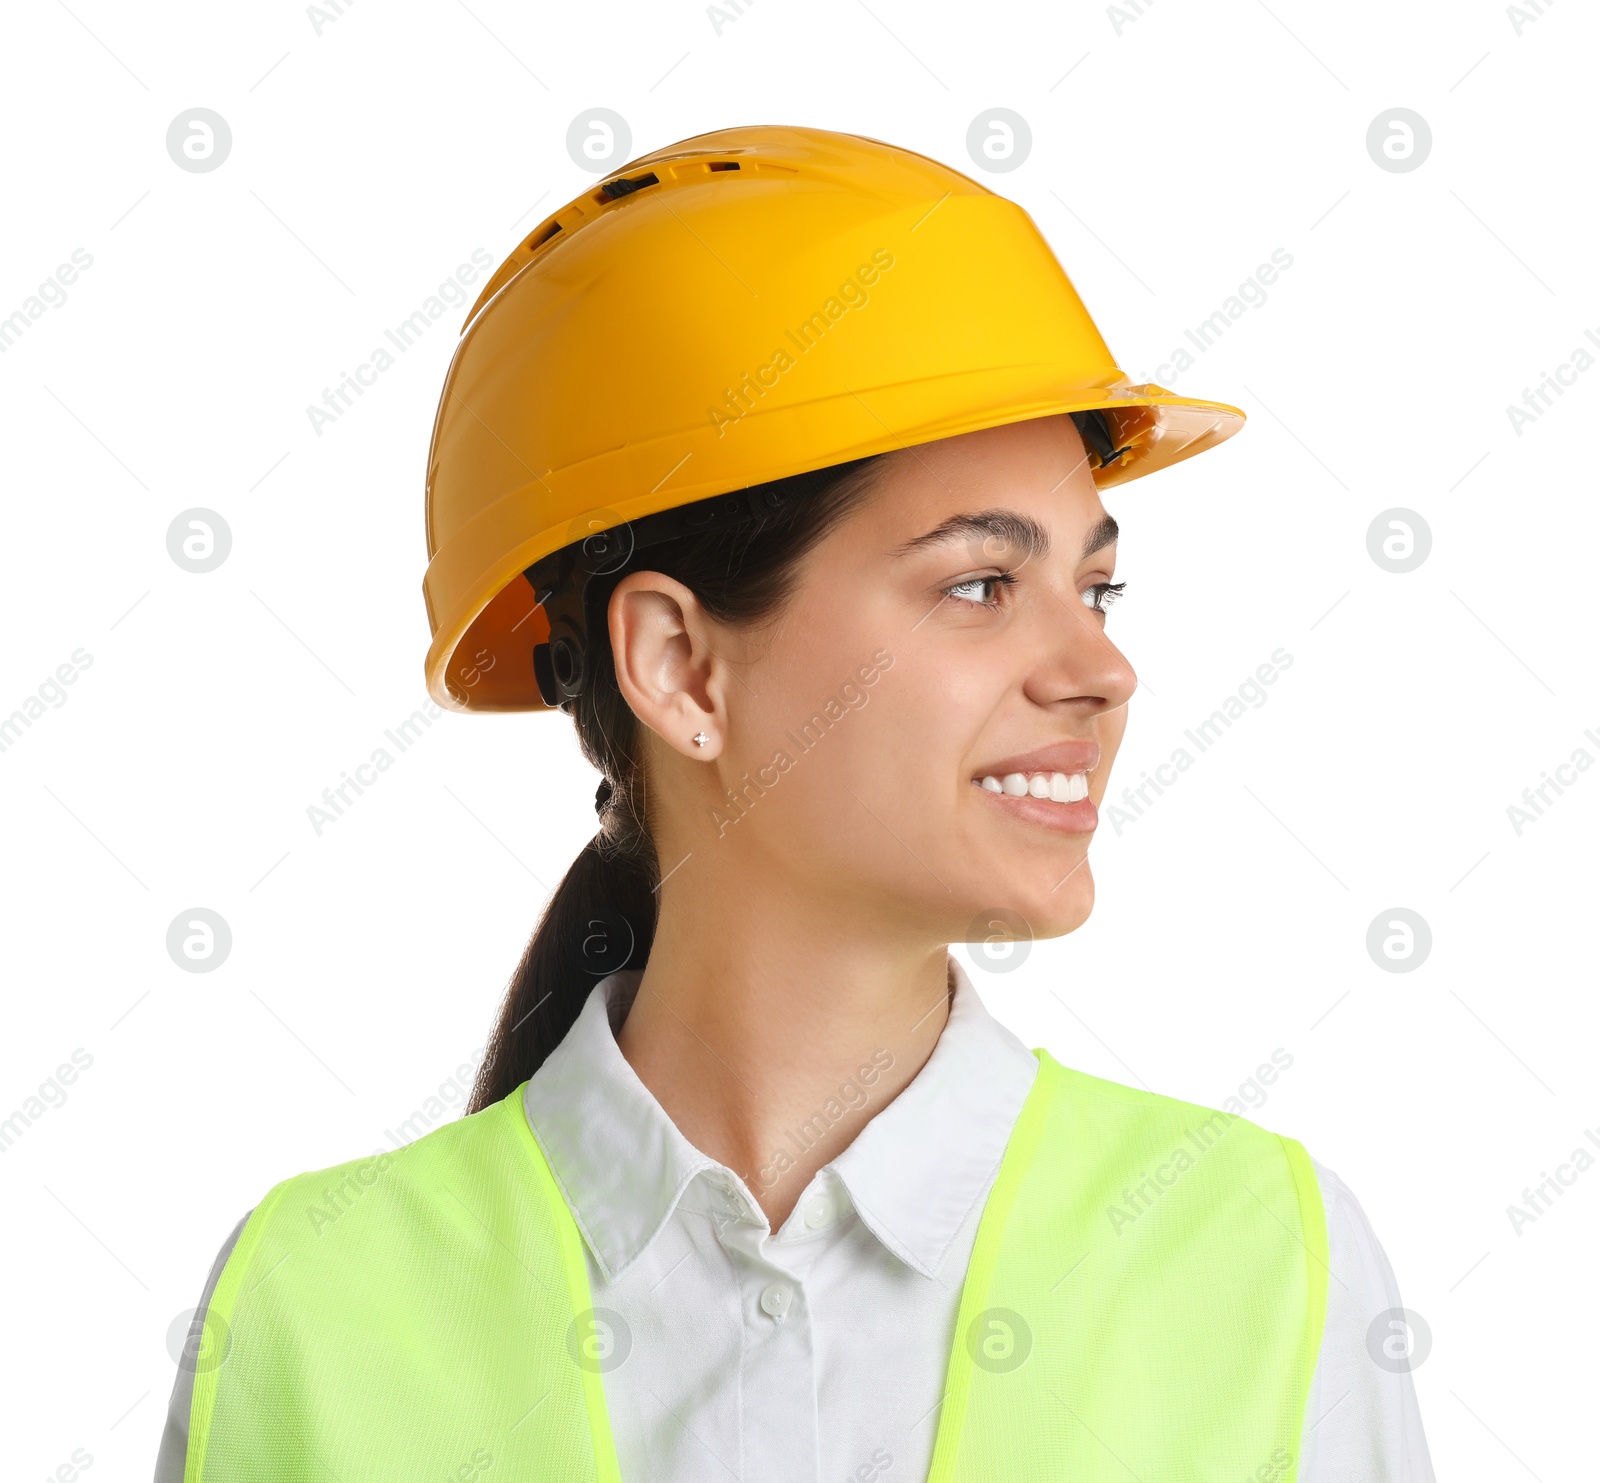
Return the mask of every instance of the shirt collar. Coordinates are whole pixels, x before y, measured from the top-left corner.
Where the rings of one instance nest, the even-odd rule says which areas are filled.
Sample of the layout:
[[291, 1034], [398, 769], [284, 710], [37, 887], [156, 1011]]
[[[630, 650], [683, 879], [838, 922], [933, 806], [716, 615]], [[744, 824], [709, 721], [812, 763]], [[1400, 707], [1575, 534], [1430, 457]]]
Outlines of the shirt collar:
[[621, 1053], [614, 1037], [636, 992], [643, 970], [622, 970], [599, 981], [590, 992], [574, 1025], [529, 1081], [523, 1094], [526, 1117], [576, 1222], [608, 1283], [633, 1263], [667, 1221], [690, 1182], [704, 1169], [721, 1167], [682, 1135]]
[[[886, 1249], [924, 1276], [934, 1277], [962, 1224], [988, 1189], [1038, 1067], [1034, 1055], [989, 1013], [957, 959], [947, 958], [953, 992], [949, 1017], [929, 1059], [898, 1097], [876, 1114], [831, 1166], [863, 1223]], [[738, 1177], [687, 1141], [622, 1055], [615, 1038], [643, 974], [637, 969], [615, 973], [595, 984], [571, 1030], [528, 1082], [524, 1092], [525, 1114], [571, 1212], [607, 1282], [615, 1281], [655, 1239], [696, 1177], [705, 1170], [737, 1183]]]
[[861, 1218], [886, 1248], [926, 1277], [936, 1276], [948, 1249], [975, 1204], [986, 1194], [1038, 1069], [1038, 1060], [1011, 1031], [991, 1015], [958, 961], [948, 957], [953, 993], [948, 1020], [927, 1062], [900, 1094], [871, 1120], [832, 1164]]

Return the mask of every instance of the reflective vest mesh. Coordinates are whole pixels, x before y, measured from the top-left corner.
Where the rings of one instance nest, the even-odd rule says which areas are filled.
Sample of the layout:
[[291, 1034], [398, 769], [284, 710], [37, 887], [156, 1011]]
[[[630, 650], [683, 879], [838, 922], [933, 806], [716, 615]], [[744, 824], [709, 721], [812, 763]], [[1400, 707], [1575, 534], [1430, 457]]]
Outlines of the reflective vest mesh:
[[1328, 1273], [1324, 1217], [1314, 1171], [1302, 1146], [1238, 1117], [1069, 1071], [1042, 1054], [1040, 1077], [1014, 1132], [980, 1228], [963, 1293], [930, 1479], [937, 1483], [1058, 1479], [1092, 1483], [1291, 1483], [1297, 1474], [1303, 1413], [1322, 1333]]
[[[1294, 1483], [1307, 1392], [1321, 1337], [1327, 1281], [1325, 1226], [1314, 1173], [1302, 1147], [1246, 1120], [1070, 1071], [1039, 1051], [1041, 1065], [984, 1211], [962, 1295], [930, 1474], [931, 1483], [1128, 1483]], [[480, 1477], [617, 1483], [583, 1241], [527, 1123], [520, 1088], [494, 1106], [428, 1133], [403, 1149], [289, 1179], [273, 1188], [251, 1215], [212, 1293], [195, 1380], [185, 1483], [473, 1483]]]

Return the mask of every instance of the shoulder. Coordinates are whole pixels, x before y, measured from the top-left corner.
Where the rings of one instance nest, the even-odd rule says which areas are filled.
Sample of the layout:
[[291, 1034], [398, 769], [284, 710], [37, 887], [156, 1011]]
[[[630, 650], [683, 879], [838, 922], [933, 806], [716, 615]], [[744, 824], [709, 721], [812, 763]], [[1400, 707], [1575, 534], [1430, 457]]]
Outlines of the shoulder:
[[1318, 1185], [1328, 1233], [1329, 1265], [1337, 1295], [1352, 1315], [1359, 1310], [1369, 1322], [1382, 1313], [1403, 1311], [1398, 1283], [1391, 1265], [1367, 1213], [1340, 1175], [1313, 1158], [1311, 1163]]
[[1433, 1340], [1425, 1318], [1404, 1306], [1395, 1273], [1368, 1216], [1340, 1175], [1319, 1162], [1312, 1162], [1326, 1213], [1329, 1273], [1326, 1322], [1306, 1415], [1300, 1477], [1307, 1483], [1327, 1483], [1353, 1476], [1372, 1477], [1390, 1483], [1432, 1483], [1434, 1476], [1412, 1374], [1426, 1360]]
[[1326, 1223], [1318, 1183], [1309, 1155], [1296, 1139], [1267, 1129], [1236, 1112], [1114, 1082], [1068, 1068], [1041, 1051], [1041, 1096], [1032, 1133], [1051, 1178], [1102, 1200], [1112, 1224], [1119, 1232], [1158, 1205], [1170, 1213], [1163, 1220], [1219, 1224], [1239, 1230], [1291, 1231], [1304, 1254], [1309, 1282], [1319, 1288], [1325, 1280]]
[[1232, 1146], [1247, 1145], [1259, 1155], [1271, 1155], [1294, 1162], [1308, 1179], [1312, 1174], [1312, 1164], [1302, 1145], [1291, 1137], [1268, 1129], [1245, 1116], [1246, 1106], [1233, 1096], [1214, 1107], [1097, 1077], [1063, 1065], [1046, 1052], [1040, 1052], [1041, 1074], [1054, 1102], [1068, 1115], [1065, 1120], [1091, 1121], [1107, 1129], [1122, 1129], [1130, 1136], [1179, 1139], [1193, 1150], [1220, 1146], [1225, 1139]]
[[311, 1240], [346, 1222], [359, 1211], [370, 1212], [355, 1222], [368, 1227], [378, 1220], [393, 1221], [401, 1210], [414, 1212], [451, 1189], [489, 1178], [534, 1145], [521, 1110], [522, 1087], [489, 1107], [435, 1127], [409, 1142], [390, 1142], [362, 1155], [286, 1177], [262, 1195], [235, 1249], [250, 1249], [269, 1227], [281, 1240], [295, 1232]]

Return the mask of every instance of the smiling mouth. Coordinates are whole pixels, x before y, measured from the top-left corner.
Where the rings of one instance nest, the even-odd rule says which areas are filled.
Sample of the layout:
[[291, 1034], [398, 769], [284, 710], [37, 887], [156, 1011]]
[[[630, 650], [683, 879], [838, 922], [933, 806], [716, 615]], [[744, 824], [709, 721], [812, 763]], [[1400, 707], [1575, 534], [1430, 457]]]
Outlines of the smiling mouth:
[[1013, 772], [1002, 776], [986, 775], [971, 780], [986, 791], [1017, 797], [1027, 796], [1062, 804], [1075, 803], [1088, 798], [1088, 773], [1038, 772], [1027, 773]]

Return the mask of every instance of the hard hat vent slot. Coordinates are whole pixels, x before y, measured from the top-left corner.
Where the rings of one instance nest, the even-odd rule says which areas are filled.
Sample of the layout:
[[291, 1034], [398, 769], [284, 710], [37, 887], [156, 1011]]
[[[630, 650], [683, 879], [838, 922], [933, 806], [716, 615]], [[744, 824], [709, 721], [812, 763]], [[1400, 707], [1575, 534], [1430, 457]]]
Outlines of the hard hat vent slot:
[[535, 240], [529, 241], [528, 246], [530, 250], [541, 246], [563, 230], [560, 222], [552, 222], [547, 229]]
[[713, 172], [728, 171], [737, 171], [741, 168], [739, 162], [725, 161], [708, 162], [708, 170]]
[[659, 178], [655, 173], [651, 172], [628, 179], [618, 179], [606, 182], [600, 188], [603, 196], [610, 200], [618, 199], [645, 187], [659, 183]]

